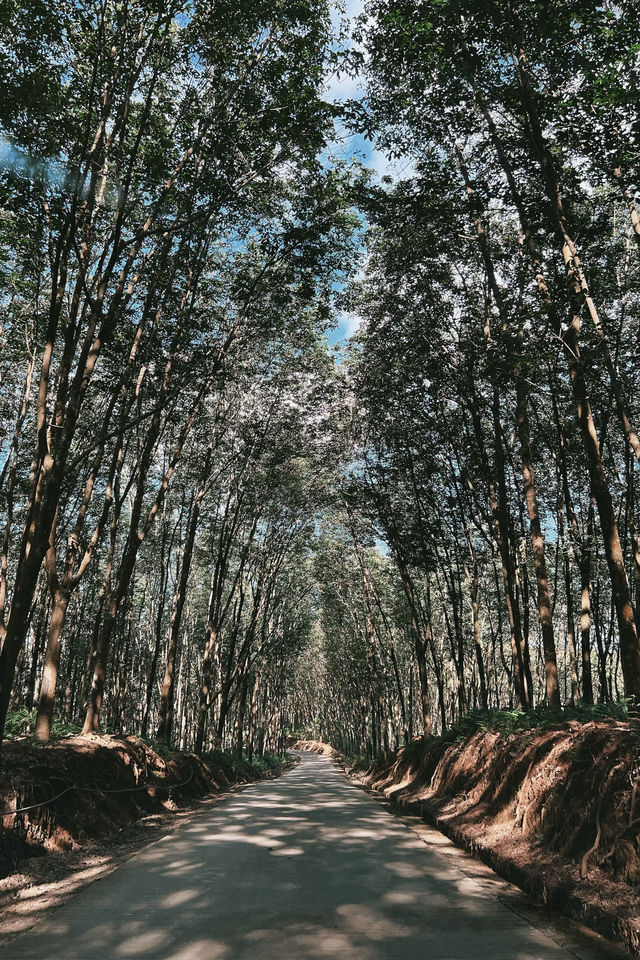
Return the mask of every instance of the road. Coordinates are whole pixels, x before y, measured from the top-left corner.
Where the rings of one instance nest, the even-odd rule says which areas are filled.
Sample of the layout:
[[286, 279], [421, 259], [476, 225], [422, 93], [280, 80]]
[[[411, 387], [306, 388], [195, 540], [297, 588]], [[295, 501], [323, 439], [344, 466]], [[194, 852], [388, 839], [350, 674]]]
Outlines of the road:
[[526, 898], [452, 846], [441, 834], [417, 823], [414, 830], [345, 778], [327, 758], [305, 754], [297, 767], [278, 780], [253, 785], [135, 855], [110, 875], [94, 883], [0, 951], [0, 960], [150, 958], [157, 960], [452, 960], [599, 960], [621, 955], [602, 941], [584, 939], [565, 922], [527, 905]]

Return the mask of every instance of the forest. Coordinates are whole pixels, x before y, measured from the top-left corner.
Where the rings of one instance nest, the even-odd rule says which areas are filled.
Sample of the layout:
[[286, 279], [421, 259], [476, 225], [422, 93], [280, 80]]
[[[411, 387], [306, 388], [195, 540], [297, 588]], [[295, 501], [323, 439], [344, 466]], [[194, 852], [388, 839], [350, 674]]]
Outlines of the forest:
[[328, 0], [4, 0], [0, 10], [0, 406], [0, 739], [30, 733], [40, 742], [70, 732], [127, 734], [190, 751], [281, 752], [289, 735], [325, 739], [350, 755], [376, 756], [449, 728], [470, 713], [502, 710], [531, 715], [632, 715], [640, 700], [640, 22], [635, 0], [369, 0], [355, 19]]

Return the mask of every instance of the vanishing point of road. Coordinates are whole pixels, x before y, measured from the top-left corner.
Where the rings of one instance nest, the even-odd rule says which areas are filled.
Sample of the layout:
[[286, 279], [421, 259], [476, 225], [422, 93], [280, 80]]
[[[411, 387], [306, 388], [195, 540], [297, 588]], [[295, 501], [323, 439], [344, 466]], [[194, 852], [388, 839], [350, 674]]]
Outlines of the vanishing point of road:
[[0, 950], [0, 960], [74, 960], [134, 958], [138, 960], [452, 960], [601, 960], [624, 955], [598, 938], [581, 935], [568, 922], [531, 905], [525, 897], [422, 823], [397, 818], [352, 783], [326, 758], [304, 754], [299, 765], [279, 779], [253, 785], [136, 854], [107, 877], [98, 880]]

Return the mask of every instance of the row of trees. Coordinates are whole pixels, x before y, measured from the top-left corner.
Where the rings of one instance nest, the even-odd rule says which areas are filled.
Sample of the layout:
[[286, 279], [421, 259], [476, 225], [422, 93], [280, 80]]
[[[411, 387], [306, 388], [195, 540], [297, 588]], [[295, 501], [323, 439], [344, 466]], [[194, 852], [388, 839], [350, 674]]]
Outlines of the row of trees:
[[[188, 746], [276, 747], [285, 727], [310, 727], [353, 751], [376, 752], [450, 724], [474, 707], [533, 707], [640, 698], [640, 536], [638, 512], [638, 260], [640, 249], [638, 96], [640, 29], [633, 4], [532, 2], [370, 0], [356, 30], [351, 66], [366, 79], [366, 95], [343, 110], [346, 123], [403, 163], [405, 179], [378, 183], [327, 161], [335, 109], [322, 96], [336, 55], [329, 4], [223, 0], [207, 3], [89, 0], [58, 5], [26, 0], [3, 13], [0, 42], [13, 67], [2, 79], [2, 334], [0, 416], [2, 551], [0, 572], [0, 733], [10, 706], [36, 707], [38, 736], [49, 737], [56, 702], [67, 721], [156, 736]], [[360, 318], [360, 331], [335, 365], [325, 338], [341, 285], [342, 305]], [[345, 286], [361, 225], [366, 228], [361, 272]]]
[[2, 332], [0, 417], [2, 552], [0, 574], [0, 740], [10, 705], [37, 709], [36, 735], [49, 738], [56, 701], [66, 721], [81, 720], [84, 734], [98, 731], [100, 723], [116, 731], [139, 732], [201, 750], [208, 744], [275, 746], [282, 739], [279, 705], [292, 651], [303, 642], [310, 609], [304, 571], [315, 514], [326, 493], [327, 456], [317, 415], [331, 364], [324, 335], [351, 232], [344, 173], [319, 163], [334, 113], [322, 95], [333, 36], [329, 8], [324, 3], [230, 2], [73, 0], [52, 6], [43, 0], [26, 0], [3, 8], [0, 43], [12, 67], [2, 77]]
[[368, 78], [365, 97], [350, 107], [351, 122], [410, 170], [405, 180], [369, 194], [365, 211], [370, 225], [366, 268], [348, 298], [362, 325], [345, 374], [349, 403], [343, 428], [353, 449], [344, 489], [343, 528], [350, 543], [350, 587], [325, 588], [326, 656], [319, 678], [327, 704], [318, 732], [372, 752], [436, 726], [442, 729], [471, 708], [550, 706], [640, 697], [640, 546], [638, 510], [638, 379], [640, 129], [637, 112], [640, 72], [640, 31], [635, 5], [583, 2], [467, 2], [456, 0], [420, 5], [402, 0], [371, 0], [359, 24], [356, 65]]

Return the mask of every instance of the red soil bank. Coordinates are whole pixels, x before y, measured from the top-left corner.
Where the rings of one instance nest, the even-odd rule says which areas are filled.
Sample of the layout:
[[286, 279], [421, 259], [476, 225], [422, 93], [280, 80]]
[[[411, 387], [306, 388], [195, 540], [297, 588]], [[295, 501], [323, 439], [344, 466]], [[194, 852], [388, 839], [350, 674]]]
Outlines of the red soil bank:
[[253, 777], [235, 771], [222, 761], [205, 761], [192, 754], [172, 754], [165, 758], [136, 737], [81, 737], [77, 736], [42, 746], [26, 739], [4, 743], [0, 757], [0, 812], [39, 804], [63, 793], [57, 800], [20, 813], [0, 815], [0, 878], [14, 871], [20, 860], [45, 854], [48, 850], [68, 850], [87, 841], [109, 835], [145, 815], [172, 809], [175, 803], [228, 790], [233, 783], [244, 782]]

